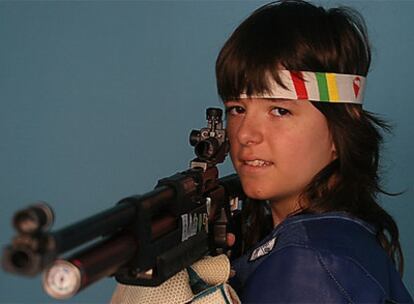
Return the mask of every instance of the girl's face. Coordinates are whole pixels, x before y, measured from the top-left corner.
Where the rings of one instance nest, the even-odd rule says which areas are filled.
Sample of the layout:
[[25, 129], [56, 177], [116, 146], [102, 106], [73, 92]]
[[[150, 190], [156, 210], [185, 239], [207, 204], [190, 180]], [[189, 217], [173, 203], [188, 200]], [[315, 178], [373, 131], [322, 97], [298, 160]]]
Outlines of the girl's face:
[[225, 102], [227, 117], [227, 130], [230, 142], [230, 153], [233, 164], [240, 177], [243, 188], [248, 197], [263, 200], [269, 200], [274, 204], [293, 207], [298, 205], [298, 197], [314, 176], [335, 158], [335, 148], [324, 115], [320, 112], [307, 100], [252, 99], [240, 99], [238, 100]]

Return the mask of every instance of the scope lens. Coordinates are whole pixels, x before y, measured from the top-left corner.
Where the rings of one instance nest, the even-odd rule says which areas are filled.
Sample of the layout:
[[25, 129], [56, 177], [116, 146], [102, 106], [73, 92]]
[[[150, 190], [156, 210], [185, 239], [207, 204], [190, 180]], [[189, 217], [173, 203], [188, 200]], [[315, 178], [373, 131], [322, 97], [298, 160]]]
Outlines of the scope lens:
[[195, 148], [195, 152], [198, 157], [203, 160], [210, 160], [217, 153], [218, 147], [219, 145], [217, 140], [213, 138], [209, 138], [206, 140], [204, 140], [198, 143]]

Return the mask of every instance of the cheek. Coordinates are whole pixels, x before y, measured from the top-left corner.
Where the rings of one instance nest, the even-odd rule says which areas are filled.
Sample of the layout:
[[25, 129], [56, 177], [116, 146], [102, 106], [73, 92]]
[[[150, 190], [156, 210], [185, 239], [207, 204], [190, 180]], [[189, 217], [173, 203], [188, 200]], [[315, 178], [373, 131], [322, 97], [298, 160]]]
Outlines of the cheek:
[[305, 130], [293, 136], [286, 138], [284, 145], [291, 147], [287, 156], [292, 167], [303, 172], [304, 175], [313, 177], [316, 174], [333, 160], [332, 143], [329, 131], [322, 125], [319, 129], [318, 127], [311, 129]]
[[237, 130], [239, 126], [238, 125], [235, 120], [236, 119], [231, 119], [229, 117], [226, 123], [226, 133], [230, 141], [231, 141], [236, 138]]
[[228, 124], [226, 128], [227, 137], [228, 137], [230, 145], [230, 155], [232, 159], [232, 161], [237, 153], [238, 148], [236, 135], [237, 133], [234, 124]]
[[230, 146], [230, 151], [229, 151], [231, 162], [234, 168], [236, 169], [236, 165], [237, 157], [236, 158], [237, 153], [236, 148], [234, 146]]

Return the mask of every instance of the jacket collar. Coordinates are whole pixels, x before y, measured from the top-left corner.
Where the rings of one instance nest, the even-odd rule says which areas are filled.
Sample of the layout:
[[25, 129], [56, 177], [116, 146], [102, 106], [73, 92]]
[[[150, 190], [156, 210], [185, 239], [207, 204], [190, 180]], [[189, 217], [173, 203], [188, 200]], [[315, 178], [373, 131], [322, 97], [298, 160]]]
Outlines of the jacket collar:
[[346, 221], [350, 221], [357, 224], [361, 226], [365, 229], [371, 234], [376, 235], [376, 228], [372, 225], [346, 212], [340, 211], [333, 212], [327, 212], [319, 214], [305, 214], [301, 213], [294, 215], [290, 216], [277, 226], [274, 229], [272, 234], [274, 235], [278, 234], [282, 231], [287, 227], [291, 225], [311, 221], [318, 221], [326, 219], [336, 219]]

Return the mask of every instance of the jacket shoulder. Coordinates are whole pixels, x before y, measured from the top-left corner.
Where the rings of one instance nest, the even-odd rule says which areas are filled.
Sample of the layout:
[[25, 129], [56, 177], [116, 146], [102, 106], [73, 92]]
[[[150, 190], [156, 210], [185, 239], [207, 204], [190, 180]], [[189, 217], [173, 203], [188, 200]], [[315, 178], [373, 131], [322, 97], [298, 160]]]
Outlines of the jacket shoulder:
[[362, 302], [383, 303], [386, 297], [386, 293], [379, 284], [362, 269], [355, 261], [344, 256], [340, 256], [326, 252], [322, 253], [315, 248], [308, 246], [291, 244], [275, 251], [265, 260], [261, 264], [250, 277], [242, 294], [242, 301], [251, 302], [305, 302], [320, 303], [325, 302], [345, 303]]
[[[292, 292], [290, 284], [299, 284], [301, 292], [295, 287], [295, 297], [309, 295], [315, 297], [313, 302], [323, 301], [339, 302], [344, 301], [348, 303], [357, 302], [372, 302], [381, 303], [388, 299], [400, 302], [413, 302], [402, 282], [393, 264], [377, 240], [374, 228], [362, 221], [343, 214], [334, 213], [314, 216], [299, 216], [288, 221], [274, 231], [273, 236], [277, 241], [267, 258], [264, 259], [249, 278], [251, 282], [245, 285], [256, 286], [255, 279], [277, 283], [278, 287], [272, 291], [285, 296], [281, 301], [285, 301], [290, 297]], [[265, 283], [261, 283], [259, 288], [271, 288]], [[274, 272], [279, 278], [272, 277]], [[301, 301], [307, 301], [304, 297]]]

